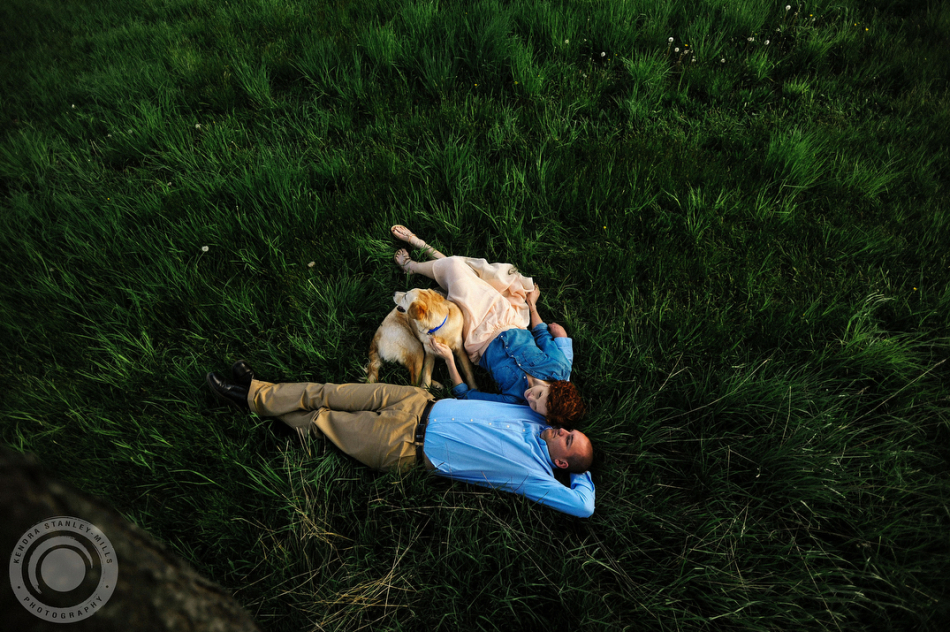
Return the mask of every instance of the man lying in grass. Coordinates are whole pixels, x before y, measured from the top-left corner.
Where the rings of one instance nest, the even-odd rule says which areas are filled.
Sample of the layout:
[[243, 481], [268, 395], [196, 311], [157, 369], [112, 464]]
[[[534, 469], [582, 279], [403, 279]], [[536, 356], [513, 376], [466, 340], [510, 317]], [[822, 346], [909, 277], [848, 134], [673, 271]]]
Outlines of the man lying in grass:
[[[241, 410], [277, 418], [302, 434], [312, 431], [323, 434], [346, 453], [370, 467], [383, 471], [421, 464], [439, 476], [517, 493], [562, 512], [588, 518], [594, 511], [595, 489], [588, 470], [594, 454], [590, 440], [581, 432], [548, 426], [544, 417], [527, 406], [492, 401], [447, 399], [437, 400], [422, 388], [377, 383], [369, 384], [270, 383], [258, 380], [244, 361], [238, 361], [232, 368], [232, 383], [213, 372], [205, 377], [217, 398]], [[555, 469], [570, 472], [569, 488], [554, 478]]]

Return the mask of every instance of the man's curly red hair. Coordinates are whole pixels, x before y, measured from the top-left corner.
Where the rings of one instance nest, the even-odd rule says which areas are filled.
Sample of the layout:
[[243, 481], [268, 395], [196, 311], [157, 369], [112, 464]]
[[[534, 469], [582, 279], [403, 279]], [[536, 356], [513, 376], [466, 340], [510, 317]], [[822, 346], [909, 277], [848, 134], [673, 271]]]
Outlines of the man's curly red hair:
[[549, 381], [550, 388], [546, 404], [547, 408], [547, 420], [550, 424], [569, 427], [574, 427], [586, 413], [586, 408], [576, 387], [572, 382], [560, 380]]

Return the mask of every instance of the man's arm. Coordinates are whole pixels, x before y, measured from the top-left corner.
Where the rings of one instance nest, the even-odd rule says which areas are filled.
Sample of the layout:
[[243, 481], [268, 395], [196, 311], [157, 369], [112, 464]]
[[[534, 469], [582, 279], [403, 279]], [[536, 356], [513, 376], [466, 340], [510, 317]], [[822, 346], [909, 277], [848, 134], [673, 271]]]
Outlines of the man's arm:
[[570, 474], [571, 484], [570, 488], [564, 486], [552, 476], [541, 479], [534, 479], [525, 483], [523, 487], [516, 492], [540, 503], [567, 514], [583, 518], [589, 517], [593, 514], [595, 506], [595, 489], [589, 471], [582, 474]]

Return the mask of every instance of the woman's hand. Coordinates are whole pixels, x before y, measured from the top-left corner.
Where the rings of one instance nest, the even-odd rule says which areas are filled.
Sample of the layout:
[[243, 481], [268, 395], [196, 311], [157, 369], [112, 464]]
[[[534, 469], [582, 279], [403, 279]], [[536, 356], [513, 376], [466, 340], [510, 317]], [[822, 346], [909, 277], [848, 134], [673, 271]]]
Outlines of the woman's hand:
[[551, 323], [548, 325], [549, 331], [553, 338], [567, 337], [566, 330], [560, 325], [556, 323]]
[[454, 387], [463, 383], [460, 375], [456, 366], [452, 349], [447, 345], [440, 338], [430, 338], [430, 345], [435, 354], [442, 358], [445, 362], [448, 371]]
[[430, 344], [435, 354], [443, 359], [448, 363], [450, 362], [454, 363], [454, 358], [452, 349], [441, 340], [437, 338], [431, 338]]
[[526, 299], [527, 304], [531, 307], [536, 306], [536, 302], [540, 295], [540, 290], [539, 286], [535, 283], [533, 290], [527, 294]]
[[537, 310], [536, 302], [540, 295], [540, 287], [535, 283], [533, 290], [527, 294], [526, 299], [529, 311], [530, 323], [529, 327], [533, 329], [539, 324], [543, 322]]

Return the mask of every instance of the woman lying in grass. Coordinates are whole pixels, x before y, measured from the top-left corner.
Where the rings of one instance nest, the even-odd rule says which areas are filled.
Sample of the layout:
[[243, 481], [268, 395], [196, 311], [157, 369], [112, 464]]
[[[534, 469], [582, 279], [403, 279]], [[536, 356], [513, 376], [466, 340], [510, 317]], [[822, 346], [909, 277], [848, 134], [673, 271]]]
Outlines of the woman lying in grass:
[[541, 292], [531, 279], [523, 276], [510, 264], [498, 263], [492, 264], [483, 259], [444, 255], [426, 244], [404, 226], [396, 225], [391, 230], [395, 237], [425, 251], [432, 261], [412, 262], [406, 249], [400, 249], [393, 258], [406, 273], [419, 273], [435, 280], [448, 292], [448, 298], [458, 305], [465, 317], [463, 332], [466, 350], [472, 362], [490, 371], [498, 386], [501, 394], [489, 394], [468, 387], [460, 377], [451, 348], [434, 340], [433, 347], [444, 360], [454, 385], [452, 391], [456, 398], [489, 400], [528, 405], [554, 425], [573, 426], [584, 414], [585, 408], [576, 388], [569, 380], [573, 358], [572, 342], [561, 325], [543, 323], [535, 304]]

